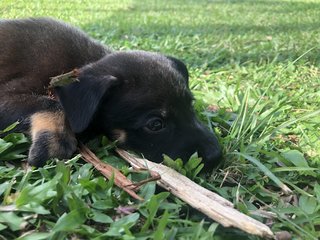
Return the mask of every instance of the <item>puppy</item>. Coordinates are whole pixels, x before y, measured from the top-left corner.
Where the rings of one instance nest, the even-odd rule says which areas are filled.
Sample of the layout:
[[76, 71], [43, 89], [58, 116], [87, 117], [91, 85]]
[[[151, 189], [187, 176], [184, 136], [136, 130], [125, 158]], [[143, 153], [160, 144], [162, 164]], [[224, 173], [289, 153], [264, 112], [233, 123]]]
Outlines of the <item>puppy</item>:
[[[139, 152], [152, 161], [161, 162], [164, 153], [174, 159], [179, 157], [186, 161], [193, 153], [197, 152], [208, 168], [217, 164], [221, 158], [221, 150], [216, 138], [196, 117], [192, 106], [193, 98], [188, 86], [188, 72], [184, 63], [175, 58], [144, 51], [112, 51], [89, 37], [83, 32], [62, 22], [48, 18], [36, 19], [2, 20], [0, 26], [0, 130], [17, 121], [21, 121], [16, 131], [30, 134], [32, 142], [28, 158], [29, 164], [38, 167], [43, 166], [50, 157], [68, 158], [75, 152], [77, 143], [76, 137], [93, 137], [103, 133], [112, 140], [117, 140], [119, 147]], [[55, 87], [55, 100], [48, 95], [48, 85], [51, 77], [70, 71], [78, 68], [79, 81], [63, 87]]]

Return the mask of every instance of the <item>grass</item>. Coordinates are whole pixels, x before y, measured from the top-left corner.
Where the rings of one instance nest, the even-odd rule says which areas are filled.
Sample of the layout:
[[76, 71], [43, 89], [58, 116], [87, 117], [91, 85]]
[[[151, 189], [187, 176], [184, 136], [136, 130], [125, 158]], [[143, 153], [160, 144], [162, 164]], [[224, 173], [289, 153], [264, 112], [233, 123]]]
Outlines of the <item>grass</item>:
[[[225, 151], [225, 161], [220, 170], [215, 171], [209, 176], [197, 175], [195, 180], [207, 188], [217, 192], [234, 203], [239, 210], [268, 224], [274, 232], [288, 231], [294, 239], [320, 239], [320, 88], [319, 19], [320, 5], [318, 1], [305, 0], [279, 1], [221, 0], [133, 1], [85, 1], [22, 1], [2, 0], [0, 4], [1, 18], [14, 18], [34, 16], [52, 16], [79, 26], [95, 38], [115, 49], [141, 49], [160, 52], [182, 58], [189, 66], [191, 77], [190, 84], [196, 99], [195, 107], [201, 118], [211, 128], [215, 127]], [[143, 203], [133, 202], [127, 195], [102, 178], [89, 164], [85, 164], [78, 155], [64, 163], [54, 161], [43, 169], [27, 171], [20, 164], [29, 143], [27, 138], [20, 134], [11, 134], [0, 141], [0, 198], [2, 203], [0, 207], [0, 239], [118, 239], [235, 239], [258, 239], [234, 229], [226, 229], [195, 212], [184, 203], [165, 192], [155, 193], [154, 183], [147, 184], [140, 193], [148, 200]], [[96, 148], [96, 153], [104, 160], [114, 164], [133, 179], [142, 178], [141, 174], [132, 173], [122, 161], [109, 153], [110, 146], [103, 140], [103, 147]], [[285, 194], [284, 184], [291, 189], [291, 193]]]

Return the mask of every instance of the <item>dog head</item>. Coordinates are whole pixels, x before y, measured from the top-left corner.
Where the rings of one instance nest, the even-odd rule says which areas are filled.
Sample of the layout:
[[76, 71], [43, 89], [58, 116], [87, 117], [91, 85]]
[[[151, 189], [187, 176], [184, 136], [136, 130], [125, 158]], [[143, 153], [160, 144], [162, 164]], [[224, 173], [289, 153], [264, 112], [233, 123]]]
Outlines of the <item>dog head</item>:
[[216, 165], [221, 157], [221, 150], [215, 136], [197, 120], [192, 104], [193, 98], [188, 86], [188, 72], [186, 67], [180, 60], [154, 53], [139, 51], [131, 51], [127, 52], [115, 52], [94, 63], [80, 68], [79, 81], [64, 87], [57, 88], [57, 94], [74, 133], [81, 133], [89, 129], [96, 132], [106, 134], [111, 140], [117, 140], [120, 147], [142, 153], [147, 158], [156, 162], [161, 162], [164, 153], [174, 159], [179, 157], [186, 161], [193, 153], [197, 152], [207, 167]]

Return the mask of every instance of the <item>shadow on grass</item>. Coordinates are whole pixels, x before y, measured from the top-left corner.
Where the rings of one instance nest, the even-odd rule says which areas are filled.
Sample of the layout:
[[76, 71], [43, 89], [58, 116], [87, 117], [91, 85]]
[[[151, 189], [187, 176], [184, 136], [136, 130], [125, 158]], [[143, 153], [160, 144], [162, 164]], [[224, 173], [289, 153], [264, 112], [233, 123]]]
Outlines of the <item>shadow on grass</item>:
[[[318, 32], [320, 24], [320, 19], [314, 16], [306, 17], [306, 11], [320, 12], [320, 3], [287, 2], [281, 1], [257, 1], [249, 0], [237, 1], [178, 1], [174, 3], [155, 1], [148, 1], [144, 3], [135, 0], [133, 5], [123, 9], [114, 11], [105, 18], [103, 13], [98, 21], [83, 25], [84, 29], [107, 44], [119, 48], [123, 47], [131, 49], [140, 49], [163, 52], [167, 54], [174, 55], [186, 60], [189, 65], [196, 66], [219, 67], [231, 64], [243, 64], [249, 62], [259, 64], [269, 62], [287, 62], [295, 60], [312, 48], [319, 46], [320, 36]], [[315, 49], [304, 57], [303, 61], [312, 64], [320, 64], [320, 58], [319, 49]], [[228, 13], [219, 18], [220, 10]], [[228, 15], [236, 14], [234, 19], [228, 18]], [[261, 14], [268, 16], [264, 19], [260, 19]], [[205, 20], [193, 20], [203, 16]]]

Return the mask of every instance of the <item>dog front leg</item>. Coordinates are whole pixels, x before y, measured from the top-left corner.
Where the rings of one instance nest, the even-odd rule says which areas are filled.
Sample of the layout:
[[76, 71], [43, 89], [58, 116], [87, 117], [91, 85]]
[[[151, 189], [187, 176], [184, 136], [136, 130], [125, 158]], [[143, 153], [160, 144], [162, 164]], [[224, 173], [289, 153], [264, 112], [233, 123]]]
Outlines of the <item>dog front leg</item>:
[[46, 161], [51, 158], [62, 158], [60, 159], [70, 158], [75, 151], [77, 146], [77, 141], [74, 134], [71, 130], [62, 110], [60, 104], [56, 101], [44, 96], [28, 95], [8, 95], [4, 98], [0, 98], [0, 126], [5, 127], [14, 122], [19, 120], [20, 124], [12, 131], [19, 132], [23, 132], [31, 136], [32, 142], [28, 157], [28, 163], [33, 166], [39, 167], [45, 165]]
[[71, 155], [75, 152], [77, 145], [77, 141], [74, 134], [71, 131], [67, 123], [64, 115], [62, 111], [52, 112], [46, 111], [34, 113], [30, 118], [30, 133], [32, 140], [32, 144], [29, 153], [28, 159], [28, 163], [33, 166], [40, 167], [44, 165], [48, 159], [54, 157], [62, 159], [71, 157]]

